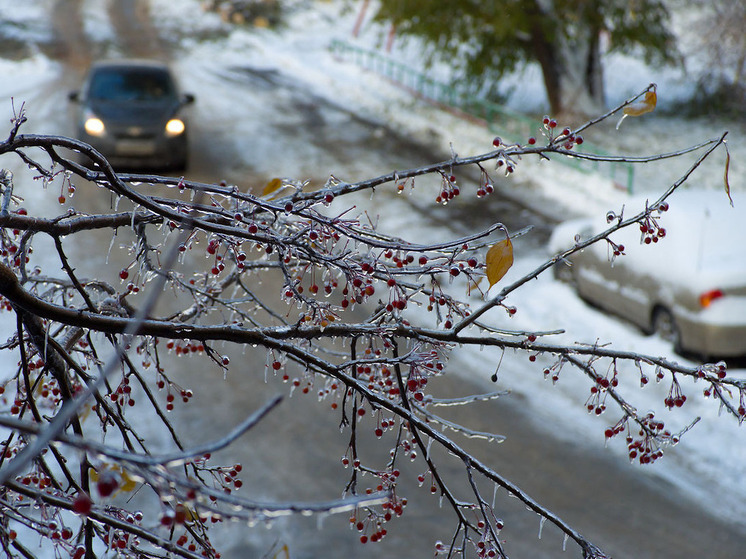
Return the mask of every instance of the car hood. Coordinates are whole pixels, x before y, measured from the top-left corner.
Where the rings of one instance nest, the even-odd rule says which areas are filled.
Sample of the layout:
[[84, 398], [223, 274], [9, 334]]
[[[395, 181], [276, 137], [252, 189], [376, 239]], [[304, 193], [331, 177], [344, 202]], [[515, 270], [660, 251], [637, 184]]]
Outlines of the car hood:
[[89, 104], [91, 111], [104, 121], [136, 125], [163, 123], [174, 115], [180, 106], [175, 100], [162, 101], [135, 101], [119, 102], [91, 100]]

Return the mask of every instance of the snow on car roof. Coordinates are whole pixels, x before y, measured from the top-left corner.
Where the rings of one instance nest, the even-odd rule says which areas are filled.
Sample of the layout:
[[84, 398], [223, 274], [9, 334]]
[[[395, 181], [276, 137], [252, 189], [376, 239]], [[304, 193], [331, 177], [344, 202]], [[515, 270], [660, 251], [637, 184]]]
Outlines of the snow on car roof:
[[[746, 272], [746, 206], [736, 204], [732, 207], [724, 191], [683, 190], [669, 197], [669, 210], [655, 215], [654, 226], [665, 229], [665, 236], [655, 243], [645, 244], [645, 236], [636, 225], [614, 234], [612, 240], [625, 245], [625, 265], [651, 268], [659, 278], [675, 283], [729, 284], [733, 282], [743, 283]], [[626, 205], [625, 217], [630, 217], [645, 207], [646, 198], [634, 197]], [[594, 230], [599, 231], [608, 226], [604, 220], [594, 222]]]

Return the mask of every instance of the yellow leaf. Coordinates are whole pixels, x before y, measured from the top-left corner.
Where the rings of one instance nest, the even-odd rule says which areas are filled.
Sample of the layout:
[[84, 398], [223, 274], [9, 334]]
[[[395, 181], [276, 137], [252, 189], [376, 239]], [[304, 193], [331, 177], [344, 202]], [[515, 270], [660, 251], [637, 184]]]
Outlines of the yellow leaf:
[[656, 86], [654, 83], [650, 89], [646, 91], [642, 100], [623, 107], [623, 114], [616, 126], [618, 130], [622, 123], [627, 116], [639, 116], [651, 112], [656, 108], [657, 100]]
[[726, 146], [726, 161], [725, 165], [724, 178], [725, 190], [730, 202], [730, 204], [733, 208], [734, 205], [730, 190], [729, 177], [730, 154]]
[[657, 100], [657, 95], [655, 89], [645, 92], [643, 100], [626, 106], [623, 110], [625, 115], [634, 116], [639, 116], [651, 112], [656, 108]]
[[283, 186], [283, 181], [279, 178], [273, 178], [266, 184], [262, 192], [262, 196], [266, 196], [275, 192]]
[[119, 488], [120, 491], [126, 492], [130, 492], [137, 488], [137, 482], [133, 479], [132, 479], [125, 469], [121, 469], [121, 474], [122, 482]]
[[488, 251], [486, 257], [486, 272], [490, 288], [501, 279], [502, 279], [513, 264], [513, 247], [509, 238], [494, 244]]

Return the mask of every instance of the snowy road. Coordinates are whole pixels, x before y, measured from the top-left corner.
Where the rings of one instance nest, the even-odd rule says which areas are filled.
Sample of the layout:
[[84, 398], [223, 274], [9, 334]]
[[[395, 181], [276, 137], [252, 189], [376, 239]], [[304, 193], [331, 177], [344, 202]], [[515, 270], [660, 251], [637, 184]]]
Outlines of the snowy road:
[[[332, 78], [323, 78], [328, 56], [311, 33], [293, 38], [281, 50], [266, 34], [229, 33], [216, 25], [215, 38], [202, 44], [186, 42], [184, 50], [173, 50], [173, 44], [153, 37], [154, 28], [142, 19], [147, 2], [127, 0], [106, 11], [90, 2], [76, 2], [81, 11], [62, 12], [71, 20], [58, 22], [59, 37], [74, 37], [79, 13], [91, 42], [86, 49], [69, 48], [47, 76], [39, 76], [28, 64], [28, 86], [1, 92], [29, 102], [31, 126], [42, 132], [68, 132], [60, 109], [79, 74], [81, 52], [144, 55], [141, 45], [172, 58], [186, 90], [196, 93], [190, 178], [208, 182], [226, 180], [245, 189], [259, 189], [273, 176], [308, 178], [317, 186], [332, 174], [348, 181], [447, 158], [435, 137], [411, 139], [384, 118], [358, 111]], [[460, 420], [477, 430], [498, 431], [509, 439], [495, 448], [473, 443], [474, 451], [616, 557], [657, 558], [694, 556], [732, 559], [746, 547], [743, 521], [737, 527], [700, 509], [681, 495], [680, 487], [630, 465], [616, 453], [603, 449], [602, 427], [576, 408], [578, 382], [547, 388], [536, 368], [509, 358], [500, 375], [517, 393], [481, 408], [454, 410]], [[347, 442], [336, 434], [338, 418], [311, 399], [297, 394], [225, 456], [244, 465], [245, 490], [260, 499], [325, 499], [337, 496], [347, 473], [338, 462]], [[225, 558], [262, 556], [276, 540], [289, 544], [292, 557], [431, 557], [434, 533], [447, 540], [454, 520], [425, 489], [409, 491], [410, 505], [400, 523], [392, 523], [389, 536], [378, 546], [360, 546], [342, 518], [324, 519], [324, 540], [320, 539], [315, 521], [296, 519], [280, 522], [267, 530], [247, 530], [242, 527], [217, 527]], [[182, 384], [195, 390], [194, 402], [177, 410], [177, 426], [200, 442], [223, 433], [272, 394], [288, 390], [279, 383], [262, 384], [265, 355], [251, 350], [233, 356], [233, 363], [247, 363], [245, 369], [236, 368], [223, 383], [201, 370], [184, 366]], [[463, 225], [502, 220], [514, 230], [530, 222], [538, 228], [517, 247], [516, 273], [537, 264], [548, 228], [535, 214], [517, 206], [501, 204], [497, 197], [440, 209], [428, 204], [429, 197], [414, 197], [382, 221], [393, 228], [404, 213], [426, 234], [454, 237]], [[565, 322], [570, 315], [582, 326], [568, 336], [620, 339], [637, 350], [666, 351], [660, 344], [583, 306], [565, 287], [543, 277], [518, 301], [520, 328]], [[511, 557], [549, 558], [559, 556], [563, 538], [547, 526], [538, 540], [539, 521], [503, 493], [497, 495], [506, 523], [505, 535]], [[493, 355], [459, 355], [450, 363], [455, 375], [444, 378], [435, 389], [451, 396], [486, 390], [484, 379], [493, 371]], [[176, 25], [164, 0], [149, 7], [164, 36]], [[692, 474], [704, 480], [697, 497], [706, 494], [710, 469]], [[460, 465], [446, 462], [445, 475], [456, 476]], [[108, 240], [102, 239], [92, 253], [107, 254]], [[394, 204], [383, 194], [377, 203]], [[419, 465], [402, 475], [416, 476]], [[34, 194], [35, 203], [44, 203], [41, 194]], [[39, 2], [60, 7], [64, 2]], [[578, 554], [568, 545], [568, 557]], [[133, 42], [134, 32], [145, 37]], [[91, 32], [92, 20], [100, 35]], [[376, 87], [374, 77], [366, 85]]]

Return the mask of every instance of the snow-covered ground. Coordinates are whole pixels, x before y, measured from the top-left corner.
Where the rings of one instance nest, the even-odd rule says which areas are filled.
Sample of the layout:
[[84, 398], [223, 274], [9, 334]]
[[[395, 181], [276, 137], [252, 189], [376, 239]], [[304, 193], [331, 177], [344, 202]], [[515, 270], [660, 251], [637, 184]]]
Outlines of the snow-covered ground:
[[[355, 13], [350, 12], [339, 19], [337, 2], [299, 2], [283, 31], [238, 28], [227, 31], [216, 15], [202, 12], [198, 0], [152, 0], [152, 14], [163, 30], [174, 36], [205, 35], [208, 30], [221, 30], [229, 35], [219, 40], [185, 40], [174, 63], [182, 70], [186, 87], [211, 109], [210, 115], [231, 114], [237, 104], [251, 100], [214, 96], [199, 77], [203, 69], [247, 66], [275, 70], [305, 86], [311, 92], [426, 142], [439, 141], [446, 152], [452, 148], [462, 157], [491, 150], [492, 135], [485, 128], [413, 99], [407, 92], [373, 74], [335, 59], [326, 48], [333, 37], [350, 40]], [[746, 433], [730, 417], [719, 417], [717, 404], [693, 396], [702, 392], [700, 386], [688, 387], [687, 416], [661, 410], [667, 386], [651, 386], [640, 392], [639, 379], [632, 369], [628, 383], [638, 409], [655, 409], [671, 428], [683, 427], [689, 417], [700, 416], [704, 419], [664, 459], [648, 470], [664, 477], [717, 514], [742, 522], [746, 515]], [[510, 321], [496, 312], [493, 320], [506, 327], [522, 330], [567, 329], [560, 339], [569, 342], [612, 342], [615, 349], [670, 356], [670, 348], [657, 339], [643, 336], [633, 328], [586, 307], [567, 286], [557, 283], [545, 274], [511, 296], [510, 302], [520, 310]], [[557, 434], [603, 446], [603, 430], [611, 419], [590, 417], [583, 409], [589, 385], [578, 375], [566, 373], [556, 385], [542, 379], [540, 362], [526, 367], [519, 359], [504, 360], [500, 373], [500, 386], [526, 395], [537, 421], [560, 425]], [[627, 196], [605, 178], [574, 171], [565, 166], [525, 160], [515, 174], [527, 200], [536, 197], [553, 204], [561, 216], [620, 209]], [[721, 134], [731, 123], [708, 120], [688, 121], [653, 115], [627, 120], [617, 133], [610, 125], [592, 139], [610, 152], [637, 155], [672, 151]], [[672, 74], [663, 77], [636, 61], [614, 58], [607, 74], [607, 87], [616, 102], [656, 81], [660, 98], [682, 96], [683, 78]], [[60, 69], [38, 53], [23, 61], [0, 60], [0, 71], [15, 78], [0, 83], [0, 99], [21, 99], [50, 81]], [[656, 195], [682, 174], [693, 157], [688, 156], [682, 161], [644, 164], [636, 173], [636, 190]], [[256, 158], [257, 172], [302, 178], [310, 162], [280, 149], [266, 149]], [[414, 223], [406, 204], [387, 204], [381, 219], [382, 230], [395, 231], [407, 222], [409, 236], [434, 235], [425, 223]], [[731, 133], [731, 183], [736, 204], [744, 204], [743, 125], [737, 124]], [[479, 353], [456, 352], [452, 365], [487, 380], [500, 356], [486, 350]], [[722, 196], [724, 152], [706, 161], [689, 182]], [[262, 134], [261, 118], [225, 122], [235, 128], [236, 142]], [[505, 281], [519, 277], [539, 265], [545, 255], [538, 254], [527, 257], [520, 255]], [[522, 81], [528, 89], [515, 93], [539, 104], [541, 83], [535, 77]], [[388, 171], [360, 161], [359, 173], [380, 174]], [[100, 16], [100, 3], [88, 1], [85, 9]], [[623, 456], [624, 446], [615, 440], [608, 447]], [[367, 27], [362, 40], [371, 41], [377, 30]], [[46, 5], [42, 0], [26, 2], [29, 7]], [[3, 115], [10, 114], [8, 101], [3, 101]], [[386, 195], [381, 191], [377, 200], [379, 210]], [[0, 4], [0, 20], [9, 10]], [[190, 78], [190, 68], [198, 68]]]

